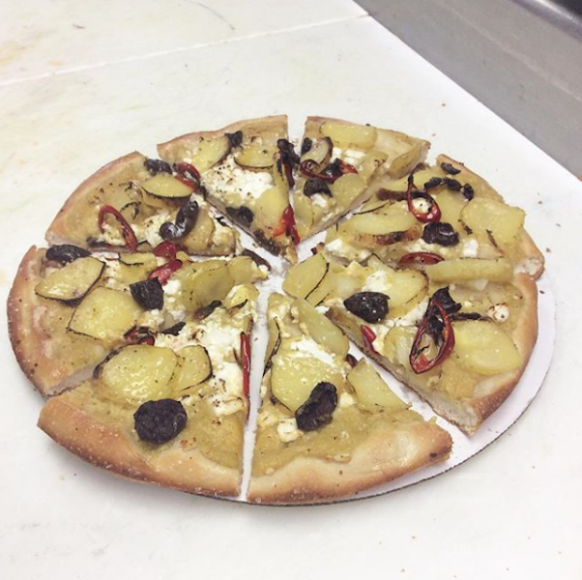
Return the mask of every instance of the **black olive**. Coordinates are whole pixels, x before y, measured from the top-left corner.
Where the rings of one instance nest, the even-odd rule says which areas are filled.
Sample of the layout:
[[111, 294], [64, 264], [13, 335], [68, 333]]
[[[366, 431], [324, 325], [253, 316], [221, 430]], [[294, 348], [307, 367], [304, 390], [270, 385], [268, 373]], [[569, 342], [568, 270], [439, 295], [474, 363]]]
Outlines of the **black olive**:
[[87, 250], [74, 245], [66, 244], [49, 247], [46, 253], [46, 258], [49, 260], [58, 262], [61, 264], [67, 264], [81, 258], [90, 256], [90, 252]]
[[230, 142], [232, 148], [233, 147], [237, 147], [241, 145], [243, 140], [243, 134], [241, 130], [238, 131], [234, 133], [226, 133], [226, 135]]
[[326, 166], [321, 173], [323, 175], [331, 178], [335, 181], [336, 180], [343, 175], [342, 164], [341, 159], [335, 159], [334, 161]]
[[180, 332], [184, 327], [186, 323], [182, 321], [177, 323], [171, 327], [161, 331], [161, 334], [176, 336], [178, 336]]
[[256, 253], [251, 250], [243, 249], [240, 256], [246, 256], [250, 258], [254, 261], [257, 266], [265, 266], [269, 271], [272, 269], [270, 263], [265, 259]]
[[151, 175], [155, 175], [162, 172], [171, 174], [172, 172], [170, 165], [166, 162], [162, 160], [154, 159], [147, 159], [144, 163], [145, 167]]
[[282, 251], [282, 247], [274, 240], [270, 238], [267, 238], [263, 231], [258, 229], [253, 232], [253, 235], [259, 244], [266, 249], [271, 253], [275, 255], [279, 255]]
[[438, 301], [448, 315], [453, 314], [457, 312], [462, 308], [461, 304], [456, 302], [450, 295], [448, 286], [438, 290], [433, 294], [431, 298], [431, 302]]
[[460, 191], [462, 186], [460, 182], [454, 179], [450, 178], [443, 178], [443, 184], [444, 184], [451, 190], [456, 191]]
[[441, 185], [444, 184], [444, 179], [440, 177], [433, 177], [423, 185], [425, 190], [432, 189]]
[[382, 293], [365, 291], [357, 293], [344, 300], [344, 305], [348, 311], [369, 323], [377, 323], [384, 319], [388, 312], [388, 296]]
[[446, 173], [450, 175], [454, 175], [459, 174], [461, 170], [455, 167], [449, 163], [443, 162], [442, 164], [441, 162], [441, 167]]
[[159, 445], [170, 441], [176, 437], [185, 427], [187, 422], [187, 414], [182, 404], [178, 401], [171, 399], [163, 399], [161, 400], [144, 402], [134, 414], [134, 423], [135, 429], [140, 439], [147, 442]]
[[489, 318], [480, 314], [476, 312], [470, 312], [466, 313], [456, 313], [449, 316], [449, 319], [452, 321], [479, 320], [488, 320]]
[[464, 184], [461, 190], [462, 193], [464, 197], [468, 200], [472, 200], [474, 196], [474, 190], [472, 186], [470, 184], [466, 183], [467, 184]]
[[307, 137], [303, 140], [301, 147], [300, 153], [303, 155], [311, 150], [313, 143], [312, 139], [311, 139]]
[[277, 144], [279, 150], [281, 155], [281, 159], [282, 163], [293, 167], [299, 165], [300, 159], [296, 152], [292, 143], [285, 139], [278, 139]]
[[322, 179], [318, 178], [309, 178], [306, 182], [304, 187], [303, 194], [309, 197], [316, 194], [326, 195], [324, 196], [333, 197], [330, 189], [326, 182]]
[[237, 208], [232, 207], [228, 207], [226, 211], [233, 221], [238, 222], [244, 226], [250, 226], [254, 218], [254, 214], [247, 206], [242, 206]]
[[219, 300], [215, 300], [207, 305], [202, 307], [195, 312], [193, 316], [196, 320], [201, 320], [205, 318], [211, 314], [214, 310], [222, 305], [222, 302]]
[[196, 201], [190, 201], [183, 206], [182, 206], [178, 212], [175, 223], [170, 222], [166, 222], [162, 224], [159, 230], [160, 237], [165, 240], [174, 240], [185, 236], [192, 231], [197, 221], [199, 213], [199, 207]]
[[451, 224], [446, 222], [433, 222], [426, 225], [423, 230], [422, 238], [426, 243], [433, 244], [437, 244], [443, 246], [453, 246], [459, 244], [459, 236], [457, 232], [455, 232]]
[[[377, 199], [382, 201], [386, 200], [397, 201], [407, 200], [407, 191], [396, 191], [390, 190], [383, 188], [379, 188], [376, 194]], [[364, 211], [360, 213], [365, 213]]]
[[297, 422], [298, 428], [304, 431], [314, 431], [330, 423], [332, 419], [332, 415], [337, 405], [338, 399], [336, 387], [332, 384], [327, 382], [320, 382], [312, 391], [307, 401], [296, 410], [295, 417]]
[[153, 278], [148, 280], [142, 281], [136, 283], [130, 284], [130, 289], [132, 296], [137, 303], [147, 310], [162, 309], [164, 302], [164, 294], [162, 286], [158, 278]]

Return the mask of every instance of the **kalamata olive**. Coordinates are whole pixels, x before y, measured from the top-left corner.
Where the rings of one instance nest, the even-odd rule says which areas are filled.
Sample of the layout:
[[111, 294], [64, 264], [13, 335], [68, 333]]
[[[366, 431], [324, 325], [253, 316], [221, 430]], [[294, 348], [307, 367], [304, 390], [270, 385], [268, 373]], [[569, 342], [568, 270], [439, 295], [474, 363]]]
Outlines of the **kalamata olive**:
[[167, 173], [172, 173], [172, 169], [168, 163], [162, 160], [154, 159], [147, 159], [144, 163], [145, 167], [151, 175], [155, 175], [162, 172]]
[[376, 292], [366, 291], [357, 293], [344, 300], [344, 305], [348, 311], [369, 323], [376, 323], [382, 321], [388, 313], [388, 296], [382, 293]]
[[422, 238], [426, 243], [437, 244], [443, 246], [453, 246], [459, 244], [459, 236], [457, 232], [455, 232], [451, 224], [446, 222], [434, 222], [426, 224], [423, 230]]
[[243, 134], [241, 130], [240, 130], [233, 133], [226, 133], [226, 135], [230, 142], [231, 146], [232, 147], [237, 147], [241, 145], [243, 140]]
[[171, 399], [162, 399], [155, 401], [148, 401], [142, 404], [134, 414], [134, 423], [135, 429], [140, 439], [147, 442], [159, 445], [170, 441], [176, 437], [185, 427], [187, 422], [187, 414], [182, 404], [178, 401]]
[[71, 244], [62, 244], [64, 245], [51, 246], [46, 253], [46, 258], [49, 260], [58, 262], [61, 264], [67, 264], [81, 258], [90, 256], [90, 252], [87, 250]]
[[462, 193], [464, 197], [468, 200], [472, 200], [474, 196], [474, 190], [472, 186], [470, 184], [466, 183], [467, 184], [464, 184], [461, 190]]
[[452, 164], [444, 162], [442, 164], [441, 162], [441, 167], [446, 173], [450, 175], [454, 175], [459, 174], [461, 170], [457, 168], [455, 168]]
[[312, 391], [307, 401], [296, 410], [295, 417], [297, 422], [298, 428], [304, 431], [314, 431], [330, 423], [332, 419], [333, 412], [337, 406], [338, 399], [336, 387], [332, 384], [327, 382], [319, 382]]
[[455, 179], [454, 179], [447, 177], [443, 178], [443, 184], [449, 189], [455, 191], [460, 191], [462, 186], [460, 182]]
[[456, 302], [450, 295], [448, 286], [438, 290], [433, 294], [431, 298], [431, 302], [438, 301], [441, 305], [445, 311], [448, 316], [457, 312], [462, 308], [461, 304]]
[[444, 179], [440, 177], [432, 177], [431, 179], [424, 184], [424, 189], [427, 190], [435, 188], [443, 184], [444, 183]]
[[319, 178], [309, 178], [306, 182], [304, 187], [303, 194], [309, 197], [316, 194], [319, 194], [331, 197], [332, 195], [330, 188], [324, 180]]
[[384, 201], [385, 200], [398, 201], [407, 200], [407, 191], [396, 191], [383, 188], [379, 188], [376, 194], [378, 200]]
[[245, 206], [241, 206], [237, 208], [232, 207], [228, 207], [226, 211], [233, 221], [238, 222], [244, 226], [250, 226], [254, 218], [254, 215], [251, 209]]
[[192, 231], [197, 221], [199, 213], [199, 207], [196, 201], [190, 201], [183, 206], [182, 206], [178, 212], [175, 223], [170, 222], [166, 222], [161, 225], [159, 233], [163, 240], [174, 240], [185, 236]]
[[185, 327], [186, 323], [182, 321], [177, 323], [170, 327], [166, 329], [161, 331], [161, 334], [176, 336], [178, 336], [182, 329]]
[[335, 181], [344, 174], [342, 167], [342, 161], [338, 158], [331, 163], [326, 166], [321, 173], [322, 176], [327, 177]]
[[311, 139], [307, 137], [303, 140], [301, 147], [300, 153], [303, 155], [311, 150], [313, 143], [312, 139]]
[[479, 313], [473, 312], [459, 313], [461, 312], [450, 315], [449, 318], [452, 321], [478, 320], [490, 320], [490, 318]]
[[133, 299], [146, 310], [162, 309], [164, 302], [164, 292], [161, 284], [158, 278], [153, 278], [146, 280], [135, 283], [130, 284], [130, 289]]
[[283, 163], [293, 167], [299, 164], [300, 159], [295, 150], [293, 144], [289, 141], [285, 139], [278, 139], [277, 146], [280, 152], [281, 156], [281, 160]]
[[262, 230], [257, 229], [252, 233], [258, 243], [264, 248], [268, 250], [271, 254], [277, 255], [281, 254], [282, 248], [276, 241], [271, 238], [267, 237]]

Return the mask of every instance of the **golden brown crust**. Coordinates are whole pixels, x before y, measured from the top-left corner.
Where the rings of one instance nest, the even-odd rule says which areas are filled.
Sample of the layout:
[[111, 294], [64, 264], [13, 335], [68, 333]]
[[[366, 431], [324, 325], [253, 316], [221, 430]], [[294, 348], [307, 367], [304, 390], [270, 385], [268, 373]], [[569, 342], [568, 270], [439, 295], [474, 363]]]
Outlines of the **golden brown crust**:
[[45, 238], [49, 244], [72, 243], [80, 245], [86, 245], [86, 235], [88, 231], [97, 230], [97, 222], [89, 224], [80, 223], [76, 216], [79, 209], [91, 204], [91, 198], [100, 188], [105, 187], [125, 172], [139, 174], [140, 171], [144, 171], [144, 162], [146, 158], [138, 152], [134, 152], [108, 163], [84, 181], [69, 197], [47, 230]]
[[93, 368], [106, 354], [105, 350], [96, 350], [92, 359], [82, 366], [73, 358], [51, 356], [52, 346], [62, 338], [51, 335], [43, 328], [42, 321], [44, 313], [50, 308], [62, 310], [65, 316], [69, 308], [57, 302], [39, 298], [34, 290], [41, 278], [42, 261], [46, 251], [32, 246], [22, 260], [9, 296], [7, 309], [10, 340], [18, 362], [24, 373], [43, 396], [50, 396], [76, 385], [89, 376]]
[[48, 401], [41, 411], [38, 426], [59, 444], [84, 460], [115, 474], [135, 480], [173, 488], [190, 493], [218, 496], [234, 496], [239, 493], [240, 481], [240, 474], [237, 470], [221, 466], [207, 459], [196, 449], [183, 450], [177, 445], [166, 451], [148, 453], [137, 446], [120, 426], [104, 422], [92, 414], [90, 410], [78, 405], [65, 394]]
[[435, 424], [416, 421], [395, 426], [388, 425], [370, 435], [353, 453], [350, 461], [346, 463], [330, 462], [315, 458], [299, 457], [272, 474], [252, 478], [248, 497], [250, 501], [257, 503], [290, 504], [308, 504], [360, 492], [364, 490], [390, 481], [430, 464], [445, 461], [450, 454], [452, 443], [451, 436]]

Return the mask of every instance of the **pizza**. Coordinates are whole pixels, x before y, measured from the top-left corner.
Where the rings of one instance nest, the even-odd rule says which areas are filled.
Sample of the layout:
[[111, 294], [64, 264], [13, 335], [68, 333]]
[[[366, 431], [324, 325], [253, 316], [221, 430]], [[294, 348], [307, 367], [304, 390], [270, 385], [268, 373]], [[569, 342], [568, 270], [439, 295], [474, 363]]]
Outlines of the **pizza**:
[[[450, 157], [439, 156], [432, 167], [425, 162], [430, 143], [395, 131], [324, 117], [308, 117], [302, 139], [290, 139], [285, 115], [240, 121], [219, 130], [190, 133], [158, 145], [159, 160], [132, 153], [101, 168], [74, 191], [46, 231], [47, 248], [31, 247], [21, 262], [7, 303], [11, 343], [22, 370], [46, 400], [38, 426], [58, 443], [86, 461], [118, 475], [202, 495], [235, 497], [266, 504], [308, 504], [352, 496], [438, 462], [446, 462], [453, 452], [453, 440], [446, 426], [456, 426], [471, 437], [513, 392], [528, 364], [537, 338], [537, 280], [543, 272], [543, 257], [525, 229], [524, 210], [510, 205], [486, 181]], [[268, 333], [267, 351], [252, 358], [253, 332]], [[313, 254], [299, 262], [298, 251], [310, 244]], [[251, 410], [252, 393], [260, 390], [260, 407]], [[248, 490], [241, 489], [244, 469], [250, 470]], [[254, 452], [244, 455], [245, 441], [250, 438]], [[418, 396], [430, 405], [419, 412]], [[388, 372], [380, 375], [376, 363]]]

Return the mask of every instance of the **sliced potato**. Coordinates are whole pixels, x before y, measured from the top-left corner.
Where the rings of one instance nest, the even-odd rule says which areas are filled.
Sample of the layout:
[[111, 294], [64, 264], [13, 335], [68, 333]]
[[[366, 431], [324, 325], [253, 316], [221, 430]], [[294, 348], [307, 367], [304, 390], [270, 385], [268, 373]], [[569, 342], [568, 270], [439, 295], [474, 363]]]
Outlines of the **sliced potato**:
[[177, 354], [178, 355], [177, 366], [171, 381], [171, 387], [174, 397], [180, 397], [190, 395], [196, 393], [199, 389], [201, 384], [208, 380], [212, 375], [213, 371], [211, 361], [207, 351], [203, 346], [197, 345], [192, 345], [180, 349]]
[[74, 302], [84, 297], [87, 293], [97, 282], [100, 278], [106, 265], [101, 261], [92, 257], [85, 257], [78, 259], [55, 271], [50, 274], [35, 287], [36, 294], [45, 298], [57, 300], [65, 302]]
[[[295, 191], [293, 195], [294, 209], [295, 216], [297, 221], [298, 227], [304, 227], [308, 232], [314, 222], [313, 207], [314, 207], [309, 197], [305, 196], [302, 192]], [[300, 235], [304, 236], [305, 232], [299, 231]]]
[[256, 301], [259, 295], [259, 291], [252, 284], [242, 284], [234, 286], [224, 300], [223, 304], [225, 308], [232, 308], [236, 306], [239, 306], [249, 301], [253, 302]]
[[104, 287], [98, 287], [89, 293], [76, 309], [69, 323], [69, 330], [79, 334], [87, 335], [108, 343], [121, 339], [125, 333], [132, 328], [143, 311], [141, 307], [135, 302], [130, 293]]
[[353, 173], [347, 173], [338, 178], [331, 186], [332, 195], [340, 208], [348, 208], [362, 193], [365, 189], [366, 186], [364, 181], [360, 175]]
[[185, 200], [189, 198], [193, 192], [193, 188], [179, 180], [169, 173], [162, 172], [142, 182], [141, 186], [147, 194], [151, 195], [157, 198], [161, 198], [171, 200]]
[[170, 382], [177, 364], [177, 357], [171, 349], [144, 345], [130, 345], [120, 349], [99, 367], [98, 374], [100, 378], [99, 391], [106, 397], [119, 402], [134, 405], [139, 405], [149, 400], [157, 400], [165, 398], [171, 395], [172, 389]]
[[342, 331], [336, 326], [324, 315], [319, 312], [310, 304], [306, 300], [298, 299], [293, 303], [293, 307], [297, 309], [300, 325], [304, 326], [308, 334], [318, 343], [343, 359], [345, 358], [349, 350], [349, 341]]
[[317, 168], [323, 168], [328, 164], [331, 158], [333, 148], [333, 144], [329, 138], [325, 138], [321, 139], [316, 139], [312, 140], [312, 145], [310, 149], [301, 156], [301, 162], [312, 161], [316, 164]]
[[457, 193], [445, 190], [434, 197], [441, 211], [441, 222], [450, 223], [456, 231], [462, 231], [461, 213], [467, 205], [467, 201], [463, 199], [461, 195]]
[[194, 228], [185, 236], [180, 239], [180, 244], [184, 245], [189, 253], [195, 254], [201, 251], [206, 250], [212, 245], [212, 239], [215, 229], [215, 223], [207, 208], [201, 208], [199, 211]]
[[223, 161], [231, 151], [231, 143], [226, 135], [212, 139], [204, 139], [199, 142], [195, 150], [192, 154], [192, 163], [200, 173], [204, 172]]
[[279, 325], [276, 318], [272, 317], [274, 318], [269, 318], [267, 323], [268, 329], [268, 341], [265, 356], [265, 367], [269, 367], [272, 357], [276, 354], [281, 342], [281, 335]]
[[382, 235], [391, 234], [395, 232], [404, 232], [416, 226], [418, 222], [411, 212], [409, 212], [406, 203], [398, 203], [379, 208], [376, 212], [372, 212], [354, 216], [350, 219], [346, 221], [344, 226], [346, 230], [356, 233], [376, 235]]
[[330, 138], [336, 146], [350, 147], [350, 145], [365, 149], [369, 149], [373, 147], [376, 141], [377, 133], [377, 128], [365, 125], [356, 125], [335, 123], [330, 121], [324, 123], [320, 129], [321, 134]]
[[188, 311], [194, 312], [216, 300], [223, 300], [234, 286], [234, 281], [228, 269], [226, 261], [216, 261], [216, 263], [210, 264], [208, 266], [192, 270], [191, 274], [182, 279], [182, 294], [185, 305]]
[[368, 182], [377, 169], [387, 160], [387, 154], [381, 151], [373, 150], [368, 152], [359, 165], [359, 176], [366, 182]]
[[407, 405], [396, 395], [391, 390], [387, 384], [380, 376], [374, 368], [364, 359], [360, 359], [356, 366], [348, 373], [347, 379], [354, 389], [356, 393], [359, 406], [366, 409], [373, 410], [378, 406], [382, 407], [390, 411], [396, 411], [406, 409]]
[[120, 262], [129, 266], [138, 265], [142, 265], [146, 264], [153, 268], [157, 268], [157, 257], [152, 253], [148, 253], [145, 252], [141, 253], [124, 253], [120, 254], [119, 258]]
[[446, 260], [433, 265], [429, 265], [425, 267], [425, 272], [431, 281], [441, 284], [460, 282], [468, 282], [481, 279], [496, 282], [510, 282], [513, 277], [513, 268], [510, 260], [503, 258], [494, 259], [464, 258], [458, 258], [456, 259]]
[[385, 337], [382, 348], [382, 352], [391, 362], [400, 365], [411, 372], [409, 357], [416, 333], [416, 327], [410, 327], [396, 326], [391, 329]]
[[481, 320], [474, 321], [461, 321], [453, 323], [455, 342], [453, 355], [459, 364], [467, 370], [486, 375], [493, 375], [510, 371], [517, 369], [522, 364], [522, 358], [517, 348], [509, 336], [499, 327], [495, 323]]
[[272, 187], [262, 193], [257, 202], [257, 209], [255, 213], [255, 219], [259, 219], [267, 226], [274, 227], [279, 224], [283, 213], [289, 204], [288, 194], [287, 190], [279, 187]]
[[247, 169], [263, 171], [272, 167], [275, 163], [275, 156], [277, 155], [278, 149], [272, 146], [264, 144], [258, 141], [253, 141], [244, 146], [240, 152], [234, 156], [234, 160], [238, 165]]
[[329, 264], [323, 255], [318, 253], [313, 256], [294, 266], [290, 269], [283, 284], [283, 290], [295, 298], [306, 298], [317, 286], [322, 281], [328, 270]]
[[264, 280], [266, 277], [261, 271], [253, 259], [248, 256], [236, 256], [227, 262], [227, 267], [230, 274], [234, 281], [234, 285], [247, 284], [260, 280]]

